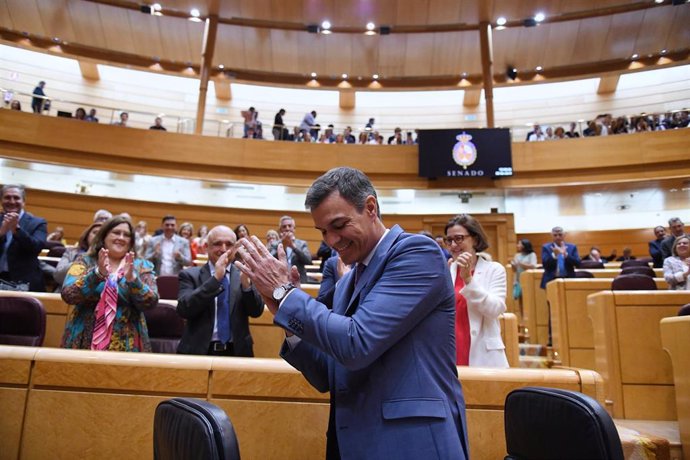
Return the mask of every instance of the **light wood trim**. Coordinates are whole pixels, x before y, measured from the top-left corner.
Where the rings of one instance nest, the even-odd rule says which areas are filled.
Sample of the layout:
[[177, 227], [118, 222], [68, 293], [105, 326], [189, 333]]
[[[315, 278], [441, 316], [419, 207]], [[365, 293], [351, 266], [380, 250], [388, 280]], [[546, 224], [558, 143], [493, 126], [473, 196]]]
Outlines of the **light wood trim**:
[[673, 365], [673, 374], [676, 398], [676, 408], [684, 460], [690, 460], [690, 366], [688, 360], [688, 350], [690, 350], [690, 316], [665, 318], [660, 321], [661, 338], [664, 350], [669, 354]]
[[518, 325], [518, 317], [512, 313], [505, 313], [499, 316], [499, 320], [501, 327], [501, 334], [505, 347], [506, 356], [510, 367], [514, 367], [516, 368], [520, 366], [519, 359], [519, 348]]

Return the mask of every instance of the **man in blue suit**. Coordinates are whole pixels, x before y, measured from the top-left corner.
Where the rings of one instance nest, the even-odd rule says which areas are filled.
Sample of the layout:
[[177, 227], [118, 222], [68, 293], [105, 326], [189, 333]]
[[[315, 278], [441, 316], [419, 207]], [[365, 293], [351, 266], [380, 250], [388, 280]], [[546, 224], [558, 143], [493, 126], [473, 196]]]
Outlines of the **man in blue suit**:
[[289, 282], [296, 281], [296, 271], [288, 272], [283, 247], [279, 248], [279, 260], [273, 258], [257, 237], [242, 240], [240, 269], [249, 275], [275, 317], [274, 322], [285, 329], [287, 337], [280, 352], [283, 358], [300, 371], [317, 390], [331, 393], [331, 411], [327, 436], [327, 459], [468, 459], [464, 399], [455, 364], [455, 299], [449, 271], [441, 251], [434, 241], [421, 235], [406, 234], [397, 224], [388, 230], [382, 222], [376, 192], [368, 178], [360, 171], [350, 168], [335, 168], [317, 179], [308, 191], [305, 203], [325, 241], [339, 253], [344, 263], [357, 265], [339, 281], [334, 292], [332, 310]]
[[551, 230], [553, 241], [542, 246], [542, 263], [544, 271], [540, 286], [544, 290], [547, 283], [552, 280], [559, 277], [564, 278], [570, 278], [575, 277], [575, 268], [580, 265], [581, 260], [576, 246], [569, 243], [565, 243], [565, 233], [562, 227], [555, 227]]
[[45, 219], [34, 216], [24, 210], [26, 196], [24, 188], [19, 185], [4, 185], [2, 189], [2, 204], [3, 212], [0, 216], [0, 279], [18, 283], [28, 283], [31, 291], [41, 292], [45, 291], [43, 275], [39, 266], [38, 256], [43, 248], [47, 235], [47, 224]]

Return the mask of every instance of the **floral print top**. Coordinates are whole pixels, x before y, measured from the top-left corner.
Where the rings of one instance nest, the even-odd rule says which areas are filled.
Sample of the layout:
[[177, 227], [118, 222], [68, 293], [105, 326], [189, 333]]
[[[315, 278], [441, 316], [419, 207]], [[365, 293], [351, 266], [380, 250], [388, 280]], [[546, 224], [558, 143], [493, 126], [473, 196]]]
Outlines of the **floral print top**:
[[[146, 322], [143, 311], [155, 307], [159, 298], [152, 263], [142, 259], [134, 259], [135, 280], [129, 283], [123, 276], [118, 282], [118, 297], [117, 310], [110, 343], [108, 351], [152, 352]], [[80, 255], [69, 268], [61, 292], [63, 300], [71, 306], [61, 344], [62, 348], [83, 349], [90, 349], [95, 319], [95, 309], [105, 285], [104, 280], [97, 275], [97, 259], [86, 255]]]

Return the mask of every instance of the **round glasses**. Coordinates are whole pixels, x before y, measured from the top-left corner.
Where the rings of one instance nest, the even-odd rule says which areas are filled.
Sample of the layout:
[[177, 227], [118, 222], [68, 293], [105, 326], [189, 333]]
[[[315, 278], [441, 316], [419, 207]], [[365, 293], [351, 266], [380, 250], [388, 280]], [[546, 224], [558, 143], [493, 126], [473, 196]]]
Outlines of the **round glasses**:
[[453, 243], [460, 245], [465, 239], [466, 238], [472, 236], [470, 235], [464, 235], [458, 234], [460, 235], [456, 235], [444, 238], [444, 242], [449, 246]]

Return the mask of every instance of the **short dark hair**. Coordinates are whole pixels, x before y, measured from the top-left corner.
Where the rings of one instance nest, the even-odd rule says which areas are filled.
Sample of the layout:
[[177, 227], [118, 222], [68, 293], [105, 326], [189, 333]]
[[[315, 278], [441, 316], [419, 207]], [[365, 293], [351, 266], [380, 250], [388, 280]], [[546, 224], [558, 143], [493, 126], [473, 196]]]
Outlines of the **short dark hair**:
[[444, 232], [447, 235], [449, 229], [454, 226], [459, 225], [465, 228], [475, 241], [474, 249], [478, 252], [484, 251], [489, 248], [487, 237], [480, 223], [469, 214], [460, 214], [450, 219], [445, 227]]
[[357, 169], [348, 167], [338, 167], [330, 170], [315, 180], [309, 189], [306, 196], [305, 205], [307, 209], [312, 210], [317, 207], [329, 196], [335, 191], [339, 192], [340, 196], [353, 206], [360, 214], [364, 209], [367, 197], [371, 195], [376, 199], [377, 215], [380, 220], [381, 216], [380, 207], [376, 191], [368, 177], [361, 171]]
[[106, 237], [112, 230], [114, 228], [123, 223], [127, 223], [131, 234], [129, 251], [133, 250], [135, 244], [134, 229], [132, 224], [129, 218], [118, 215], [104, 222], [101, 227], [88, 251], [87, 255], [91, 257], [97, 257], [98, 253], [104, 246], [104, 241]]
[[12, 189], [14, 188], [19, 190], [19, 191], [22, 196], [22, 200], [25, 201], [26, 199], [26, 193], [25, 188], [23, 185], [13, 184], [7, 184], [2, 186], [2, 188], [0, 196], [4, 196], [4, 194], [8, 191], [6, 190]]
[[526, 255], [527, 255], [534, 252], [533, 246], [530, 240], [528, 239], [521, 239], [518, 241], [522, 244], [523, 248], [522, 253]]
[[677, 223], [679, 223], [683, 224], [682, 220], [678, 217], [671, 217], [668, 222], [669, 226], [673, 225]]
[[166, 215], [161, 219], [161, 223], [163, 223], [168, 220], [176, 220], [176, 217], [173, 215]]
[[98, 227], [98, 228], [102, 227], [103, 223], [101, 222], [94, 222], [86, 228], [79, 238], [77, 246], [80, 249], [85, 252], [89, 250], [88, 237], [90, 233], [94, 228]]

